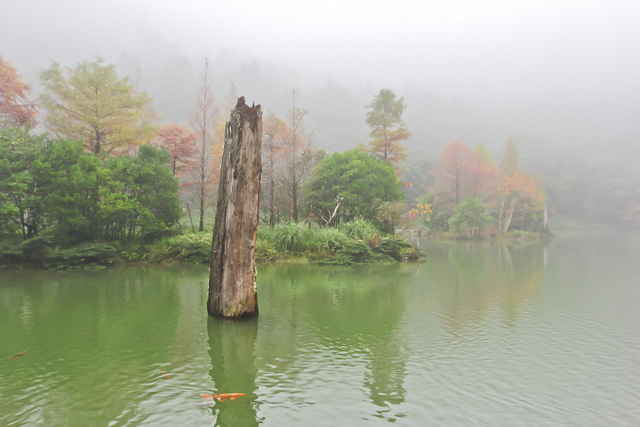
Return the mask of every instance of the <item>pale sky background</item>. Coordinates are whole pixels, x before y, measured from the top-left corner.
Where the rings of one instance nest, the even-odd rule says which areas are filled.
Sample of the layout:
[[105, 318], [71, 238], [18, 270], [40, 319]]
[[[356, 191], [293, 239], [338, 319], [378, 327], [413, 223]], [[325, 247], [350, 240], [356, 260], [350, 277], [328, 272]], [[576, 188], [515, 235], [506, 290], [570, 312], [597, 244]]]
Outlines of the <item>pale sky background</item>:
[[[99, 55], [116, 64], [125, 52], [143, 61], [162, 63], [166, 58], [151, 57], [159, 53], [184, 55], [190, 58], [215, 57], [224, 49], [238, 61], [257, 60], [261, 65], [272, 64], [303, 90], [323, 85], [329, 78], [347, 87], [372, 81], [377, 90], [388, 86], [401, 95], [409, 88], [426, 91], [448, 99], [460, 99], [504, 126], [504, 133], [544, 135], [550, 142], [580, 147], [583, 143], [593, 147], [636, 147], [640, 146], [640, 0], [563, 0], [509, 1], [499, 0], [385, 1], [373, 0], [273, 1], [141, 0], [3, 0], [0, 9], [0, 52], [37, 88], [37, 73], [55, 60], [69, 67]], [[269, 99], [256, 100], [268, 107]]]

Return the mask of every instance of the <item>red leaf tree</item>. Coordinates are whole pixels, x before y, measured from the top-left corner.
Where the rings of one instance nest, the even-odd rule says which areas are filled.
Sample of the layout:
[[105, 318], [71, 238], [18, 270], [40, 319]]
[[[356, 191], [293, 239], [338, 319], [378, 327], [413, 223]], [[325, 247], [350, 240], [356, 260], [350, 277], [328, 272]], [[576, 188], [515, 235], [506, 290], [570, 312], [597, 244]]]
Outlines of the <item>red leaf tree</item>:
[[21, 77], [15, 68], [0, 55], [0, 128], [7, 126], [22, 126], [29, 122], [34, 123], [37, 112], [34, 103], [28, 100], [31, 89], [30, 85], [24, 83]]
[[157, 138], [154, 142], [154, 145], [166, 147], [172, 157], [172, 168], [174, 176], [179, 176], [185, 173], [194, 167], [194, 162], [192, 157], [198, 152], [195, 143], [196, 137], [186, 126], [178, 124], [168, 124], [161, 127]]

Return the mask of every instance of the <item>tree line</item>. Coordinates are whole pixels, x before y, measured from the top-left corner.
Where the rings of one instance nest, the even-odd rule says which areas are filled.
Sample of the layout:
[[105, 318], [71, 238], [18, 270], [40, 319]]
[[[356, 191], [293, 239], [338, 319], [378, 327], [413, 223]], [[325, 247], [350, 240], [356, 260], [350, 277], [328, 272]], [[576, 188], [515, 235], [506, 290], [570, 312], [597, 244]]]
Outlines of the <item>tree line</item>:
[[[30, 88], [11, 64], [0, 58], [0, 232], [10, 235], [17, 233], [27, 240], [45, 230], [77, 241], [149, 238], [163, 235], [178, 224], [186, 210], [194, 230], [204, 231], [216, 199], [226, 120], [238, 96], [233, 85], [220, 101], [212, 90], [210, 63], [206, 59], [188, 124], [173, 123], [157, 126], [151, 98], [128, 78], [118, 75], [115, 67], [99, 59], [79, 63], [74, 69], [54, 62], [39, 74], [44, 91], [36, 102], [29, 100]], [[432, 182], [409, 210], [404, 196], [418, 181], [407, 179], [405, 142], [411, 135], [402, 117], [407, 104], [390, 89], [382, 89], [366, 107], [365, 121], [370, 130], [369, 141], [354, 149], [329, 154], [313, 145], [313, 134], [306, 127], [307, 110], [298, 105], [296, 92], [292, 91], [289, 109], [282, 118], [268, 111], [263, 124], [261, 214], [261, 223], [270, 227], [287, 220], [313, 222], [325, 227], [336, 226], [359, 218], [370, 221], [383, 231], [393, 233], [403, 219], [419, 220], [433, 231], [450, 231], [471, 236], [490, 229], [493, 234], [516, 229], [546, 229], [546, 196], [539, 177], [524, 172], [514, 143], [509, 141], [500, 167], [481, 144], [473, 149], [458, 141], [449, 142], [429, 173]], [[38, 126], [46, 128], [46, 133], [37, 134]], [[195, 223], [191, 214], [192, 208], [197, 215]]]
[[[206, 60], [189, 124], [156, 125], [157, 116], [151, 107], [151, 99], [127, 77], [118, 76], [115, 67], [99, 59], [79, 63], [74, 69], [54, 62], [39, 74], [44, 92], [35, 102], [30, 100], [30, 88], [11, 64], [0, 56], [0, 232], [5, 235], [20, 234], [25, 240], [46, 231], [79, 242], [98, 239], [118, 239], [149, 238], [163, 234], [177, 224], [185, 207], [191, 219], [191, 206], [200, 215], [196, 221], [199, 232], [203, 230], [210, 208], [215, 202], [224, 133], [224, 121], [233, 107], [237, 95], [232, 85], [224, 101], [216, 101], [210, 83], [210, 64]], [[273, 113], [267, 114], [264, 126], [263, 163], [262, 222], [271, 226], [284, 220], [322, 222], [325, 226], [358, 217], [385, 222], [380, 216], [387, 203], [403, 201], [405, 196], [399, 189], [396, 168], [359, 151], [330, 155], [313, 146], [312, 134], [305, 129], [307, 111], [298, 105], [294, 90], [289, 111], [282, 120]], [[347, 190], [327, 189], [328, 202], [317, 196], [319, 186], [332, 184], [322, 182], [332, 161], [342, 168], [333, 178], [341, 177], [347, 167], [352, 177], [359, 165], [364, 175], [360, 181], [352, 179], [343, 185], [360, 185]], [[378, 136], [378, 143], [384, 160], [397, 163], [402, 154], [395, 158], [387, 145], [394, 143], [388, 128]], [[333, 209], [326, 204], [341, 200]]]

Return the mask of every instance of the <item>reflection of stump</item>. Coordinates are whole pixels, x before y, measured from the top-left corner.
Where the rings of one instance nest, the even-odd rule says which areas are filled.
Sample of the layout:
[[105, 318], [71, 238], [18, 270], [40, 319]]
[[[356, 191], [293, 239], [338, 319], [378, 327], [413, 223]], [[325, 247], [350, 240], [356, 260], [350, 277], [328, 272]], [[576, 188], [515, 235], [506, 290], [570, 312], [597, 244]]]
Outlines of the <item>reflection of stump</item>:
[[258, 309], [255, 282], [255, 244], [258, 225], [261, 163], [262, 113], [260, 105], [249, 107], [241, 96], [225, 127], [224, 150], [220, 175], [217, 209], [215, 221], [207, 308], [210, 316], [229, 318], [238, 318], [257, 315]]

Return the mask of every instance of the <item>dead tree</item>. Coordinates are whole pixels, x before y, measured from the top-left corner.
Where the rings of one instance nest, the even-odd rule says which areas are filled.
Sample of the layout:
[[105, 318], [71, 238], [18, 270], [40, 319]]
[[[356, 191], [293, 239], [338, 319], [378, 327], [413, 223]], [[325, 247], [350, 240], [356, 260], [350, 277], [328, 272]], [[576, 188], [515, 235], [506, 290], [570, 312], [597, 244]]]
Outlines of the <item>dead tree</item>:
[[255, 261], [255, 246], [259, 215], [260, 178], [261, 172], [262, 111], [260, 105], [250, 107], [245, 104], [244, 97], [240, 97], [225, 127], [223, 160], [221, 167], [217, 207], [213, 237], [211, 264], [207, 308], [210, 316], [226, 318], [240, 318], [253, 316], [258, 314]]

